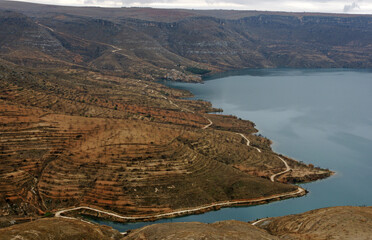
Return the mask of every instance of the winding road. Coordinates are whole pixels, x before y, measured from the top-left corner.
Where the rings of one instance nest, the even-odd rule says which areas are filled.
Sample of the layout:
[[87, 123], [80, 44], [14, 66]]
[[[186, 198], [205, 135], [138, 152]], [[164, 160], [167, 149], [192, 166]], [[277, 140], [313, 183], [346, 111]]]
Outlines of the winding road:
[[[278, 156], [277, 156], [284, 164], [286, 168], [286, 170], [280, 172], [272, 175], [271, 174], [270, 179], [273, 183], [275, 181], [275, 177], [276, 177], [283, 174], [288, 172], [292, 170], [288, 164], [282, 157]], [[247, 146], [250, 146], [250, 142], [248, 138], [243, 134], [241, 133], [236, 133], [239, 135], [244, 138], [247, 142]], [[267, 219], [268, 218], [262, 218], [252, 223], [252, 225], [255, 225]], [[303, 188], [298, 187], [297, 191], [299, 194], [306, 190], [303, 189]], [[257, 151], [261, 153], [261, 151], [260, 149], [255, 147]]]
[[[285, 164], [286, 170], [282, 171], [278, 173], [276, 173], [271, 176], [270, 175], [270, 179], [273, 183], [275, 181], [275, 177], [279, 176], [280, 175], [284, 174], [292, 170], [288, 164], [284, 159], [279, 156], [276, 156]], [[250, 142], [248, 138], [243, 134], [241, 133], [236, 133], [239, 135], [244, 138], [247, 142], [247, 146], [250, 146]], [[258, 148], [254, 147], [257, 151], [261, 153], [261, 150]]]
[[[206, 205], [195, 208], [187, 209], [160, 214], [134, 217], [132, 216], [124, 216], [114, 213], [97, 209], [91, 207], [83, 206], [67, 209], [60, 210], [55, 213], [55, 217], [59, 217], [69, 219], [76, 219], [72, 217], [63, 216], [62, 214], [68, 212], [83, 209], [89, 210], [104, 214], [122, 219], [129, 220], [138, 220], [155, 219], [159, 218], [176, 216], [190, 214], [203, 210], [208, 209], [215, 207], [223, 207], [235, 205], [240, 204], [253, 204], [258, 202], [274, 200], [280, 198], [298, 196], [306, 192], [303, 188], [299, 187], [296, 191], [280, 194], [276, 194], [271, 196], [252, 199], [228, 201]], [[277, 156], [286, 166], [286, 170], [272, 175], [269, 179], [274, 182], [276, 176], [283, 174], [291, 170], [287, 162], [281, 157]], [[247, 141], [247, 146], [250, 146], [250, 141], [245, 135], [241, 133], [237, 133]], [[267, 218], [258, 220], [252, 223], [253, 226]], [[260, 149], [256, 148], [258, 152], [262, 153]], [[211, 120], [209, 126], [212, 124]], [[208, 128], [204, 127], [203, 129]], [[81, 221], [88, 222], [83, 220]]]
[[276, 176], [281, 175], [288, 172], [292, 170], [289, 166], [287, 162], [282, 158], [278, 156], [277, 156], [285, 165], [286, 166], [286, 170], [283, 171], [275, 174], [270, 177], [270, 179], [273, 183], [274, 181]]
[[[306, 192], [304, 189], [300, 187], [295, 191], [281, 194], [276, 194], [271, 196], [252, 199], [228, 201], [206, 205], [195, 208], [187, 209], [160, 214], [134, 217], [128, 216], [124, 216], [114, 213], [97, 209], [91, 207], [83, 206], [67, 209], [60, 210], [55, 213], [55, 217], [59, 217], [69, 219], [76, 219], [72, 217], [63, 216], [62, 214], [68, 212], [83, 209], [89, 210], [104, 214], [118, 218], [128, 220], [139, 220], [154, 219], [166, 217], [170, 217], [182, 215], [192, 214], [196, 212], [215, 207], [223, 207], [235, 205], [240, 204], [253, 204], [258, 202], [274, 200], [274, 199], [291, 197], [298, 196]], [[286, 170], [272, 175], [270, 179], [273, 183], [276, 177], [287, 172], [292, 171], [288, 164], [284, 159], [279, 156], [276, 156], [285, 164]], [[241, 133], [236, 133], [247, 141], [247, 146], [251, 147], [250, 146], [250, 141], [245, 135]], [[206, 129], [214, 123], [210, 119], [206, 118], [211, 122], [202, 129]], [[255, 225], [265, 219], [261, 219], [251, 224]], [[261, 153], [261, 150], [255, 147], [256, 150]], [[81, 221], [88, 222], [83, 220]], [[166, 97], [163, 98], [167, 99]]]
[[[77, 218], [65, 216], [61, 215], [63, 214], [72, 211], [83, 209], [85, 209], [127, 220], [141, 220], [174, 216], [190, 214], [203, 210], [215, 207], [223, 207], [235, 205], [240, 204], [253, 204], [258, 202], [274, 200], [275, 199], [287, 197], [297, 196], [304, 193], [306, 191], [299, 186], [297, 190], [289, 193], [278, 194], [267, 197], [253, 199], [230, 201], [228, 201], [206, 205], [200, 207], [182, 210], [166, 213], [154, 215], [142, 216], [137, 217], [123, 216], [118, 214], [97, 209], [91, 207], [83, 206], [67, 209], [60, 210], [55, 213], [55, 217], [70, 219], [75, 219]], [[286, 170], [272, 175], [270, 179], [273, 183], [276, 177], [285, 173], [291, 171], [291, 169], [287, 163], [282, 157], [276, 156], [285, 164]], [[122, 49], [113, 45], [108, 44], [99, 42], [91, 41], [100, 44], [112, 47], [113, 48], [112, 53], [116, 53], [121, 55], [126, 56], [124, 53], [119, 53]], [[170, 102], [169, 103], [175, 106], [184, 111], [196, 113], [188, 109], [183, 108], [178, 105], [171, 100], [164, 96], [162, 97]], [[202, 115], [209, 123], [201, 129], [206, 129], [210, 127], [213, 123], [209, 118], [204, 115]], [[245, 135], [241, 133], [237, 133], [247, 141], [247, 146], [251, 147], [250, 146], [250, 141]], [[47, 26], [37, 23], [40, 26], [49, 30], [50, 31], [55, 32], [55, 30]], [[255, 225], [260, 222], [266, 219], [266, 218], [254, 222], [252, 225]], [[261, 149], [254, 147], [259, 153], [261, 153]], [[87, 223], [92, 224], [91, 222], [80, 219], [82, 221]], [[82, 39], [81, 40], [86, 42], [88, 40]]]
[[71, 217], [63, 216], [62, 214], [67, 212], [72, 211], [83, 209], [91, 210], [97, 212], [105, 214], [122, 219], [129, 220], [143, 220], [150, 219], [176, 216], [190, 214], [203, 210], [215, 207], [219, 207], [230, 206], [240, 204], [253, 204], [259, 202], [272, 200], [285, 197], [297, 196], [305, 192], [305, 190], [299, 187], [297, 190], [289, 193], [277, 194], [271, 196], [252, 199], [228, 201], [206, 205], [200, 207], [182, 210], [166, 213], [154, 215], [140, 216], [136, 217], [124, 216], [118, 214], [97, 209], [91, 207], [83, 206], [68, 209], [60, 210], [55, 213], [55, 217], [58, 217], [70, 219], [75, 219]]
[[[181, 111], [185, 111], [188, 112], [196, 114], [195, 113], [195, 112], [186, 108], [181, 107], [165, 96], [161, 96], [165, 99], [169, 101], [169, 103], [175, 106], [181, 110]], [[206, 129], [210, 127], [213, 123], [209, 118], [204, 115], [200, 115], [203, 117], [209, 122], [208, 124], [202, 127], [202, 129]]]
[[121, 50], [122, 50], [122, 49], [113, 45], [107, 45], [113, 48], [112, 53], [115, 53]]
[[[245, 135], [241, 133], [236, 133], [239, 135], [243, 137], [247, 142], [247, 146], [251, 147], [250, 146], [250, 141]], [[260, 154], [261, 152], [261, 150], [259, 148], [255, 147], [252, 148], [255, 148]]]
[[209, 121], [209, 124], [208, 124], [201, 129], [206, 129], [212, 125], [213, 123], [211, 120], [203, 115], [204, 118]]
[[121, 53], [117, 52], [122, 50], [124, 50], [118, 47], [107, 43], [95, 41], [93, 40], [89, 40], [78, 37], [74, 35], [70, 35], [63, 32], [57, 31], [54, 29], [42, 24], [38, 22], [36, 22], [36, 24], [52, 32], [67, 36], [78, 40], [86, 43], [90, 42], [106, 46], [113, 48], [112, 53], [116, 53], [123, 56], [128, 57], [128, 55]]

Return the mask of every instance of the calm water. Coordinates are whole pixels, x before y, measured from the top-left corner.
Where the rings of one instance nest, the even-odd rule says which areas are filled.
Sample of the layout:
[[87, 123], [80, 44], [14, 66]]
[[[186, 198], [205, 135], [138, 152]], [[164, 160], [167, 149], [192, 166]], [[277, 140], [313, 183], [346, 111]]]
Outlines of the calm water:
[[[214, 107], [225, 109], [223, 114], [231, 114], [255, 122], [260, 133], [274, 141], [273, 147], [275, 151], [305, 162], [336, 171], [336, 175], [328, 179], [301, 185], [311, 192], [304, 197], [277, 202], [259, 206], [250, 207], [228, 208], [203, 214], [156, 221], [156, 223], [167, 222], [183, 222], [187, 221], [212, 222], [232, 219], [244, 221], [248, 221], [269, 216], [279, 216], [303, 212], [313, 209], [332, 206], [349, 205], [357, 206], [364, 205], [372, 205], [372, 191], [370, 187], [372, 178], [372, 71], [360, 70], [301, 70], [283, 69], [281, 70], [253, 70], [222, 75], [206, 80], [204, 84], [170, 83], [173, 87], [190, 90], [196, 98], [211, 101]], [[141, 227], [150, 223], [122, 224], [93, 220], [111, 226], [121, 231]]]

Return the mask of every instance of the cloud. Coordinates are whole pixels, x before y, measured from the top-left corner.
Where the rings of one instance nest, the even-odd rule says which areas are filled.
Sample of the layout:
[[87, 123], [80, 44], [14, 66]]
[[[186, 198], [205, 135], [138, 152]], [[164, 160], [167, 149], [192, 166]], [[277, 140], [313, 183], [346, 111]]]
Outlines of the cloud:
[[343, 0], [281, 0], [279, 5], [277, 0], [201, 0], [83, 0], [84, 4], [91, 5], [108, 6], [113, 4], [116, 5], [120, 5], [124, 7], [163, 7], [170, 8], [175, 7], [203, 9], [227, 9], [250, 10], [263, 10], [286, 11], [315, 11], [319, 12], [330, 11], [334, 12], [337, 8], [342, 12]]
[[351, 4], [347, 5], [344, 6], [344, 12], [350, 12], [356, 9], [360, 9], [360, 6], [359, 5], [356, 1]]

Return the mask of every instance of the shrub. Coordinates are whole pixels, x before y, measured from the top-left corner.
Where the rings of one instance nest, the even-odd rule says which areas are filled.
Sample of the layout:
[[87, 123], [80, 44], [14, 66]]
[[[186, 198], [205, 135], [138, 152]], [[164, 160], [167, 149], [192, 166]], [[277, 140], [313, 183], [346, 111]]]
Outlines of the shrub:
[[44, 215], [44, 217], [54, 217], [54, 213], [48, 212], [47, 211]]

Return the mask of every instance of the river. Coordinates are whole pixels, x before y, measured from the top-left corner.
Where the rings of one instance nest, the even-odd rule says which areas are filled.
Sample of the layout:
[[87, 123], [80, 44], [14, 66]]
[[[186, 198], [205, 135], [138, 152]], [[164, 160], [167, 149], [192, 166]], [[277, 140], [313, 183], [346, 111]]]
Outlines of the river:
[[[372, 205], [372, 191], [370, 187], [372, 179], [372, 71], [366, 70], [324, 69], [309, 69], [305, 70], [293, 69], [261, 69], [231, 72], [205, 79], [205, 84], [167, 83], [172, 87], [189, 90], [195, 95], [194, 99], [202, 99], [212, 102], [214, 107], [223, 109], [225, 114], [230, 114], [255, 122], [261, 134], [274, 141], [273, 149], [277, 152], [307, 163], [312, 163], [316, 166], [333, 170], [337, 173], [328, 179], [300, 185], [310, 191], [305, 197], [286, 200], [258, 206], [225, 208], [203, 214], [155, 221], [155, 223], [196, 221], [209, 223], [218, 221], [234, 219], [244, 221], [250, 221], [258, 218], [278, 216], [304, 212], [313, 209], [333, 206], [350, 205], [355, 206]], [[120, 231], [141, 227], [152, 223], [141, 223], [123, 224], [91, 219], [95, 222], [108, 225]]]

